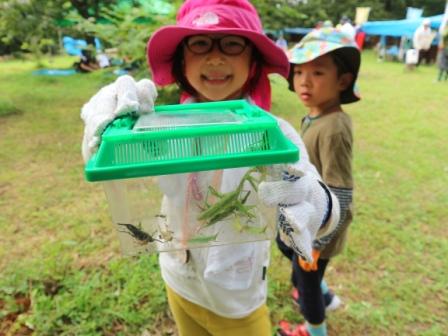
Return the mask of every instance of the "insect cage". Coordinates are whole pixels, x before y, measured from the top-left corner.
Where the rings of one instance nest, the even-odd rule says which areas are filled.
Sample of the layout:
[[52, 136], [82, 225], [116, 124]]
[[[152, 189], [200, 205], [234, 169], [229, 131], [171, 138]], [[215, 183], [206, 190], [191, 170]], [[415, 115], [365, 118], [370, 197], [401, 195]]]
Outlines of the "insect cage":
[[99, 150], [85, 166], [86, 180], [103, 182], [113, 222], [118, 233], [124, 255], [133, 255], [145, 252], [165, 251], [259, 240], [272, 238], [275, 232], [275, 223], [272, 212], [258, 206], [257, 186], [264, 176], [263, 166], [297, 161], [299, 156], [298, 150], [282, 133], [275, 118], [269, 114], [244, 100], [233, 101], [157, 106], [155, 113], [137, 117], [129, 116], [116, 119], [103, 133]]

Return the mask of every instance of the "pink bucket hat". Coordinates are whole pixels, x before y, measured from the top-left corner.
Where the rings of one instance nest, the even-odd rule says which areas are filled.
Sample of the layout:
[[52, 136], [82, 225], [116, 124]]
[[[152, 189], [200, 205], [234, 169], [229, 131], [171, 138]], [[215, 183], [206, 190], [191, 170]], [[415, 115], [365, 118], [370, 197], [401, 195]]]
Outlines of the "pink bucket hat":
[[263, 32], [261, 21], [254, 6], [248, 0], [186, 0], [178, 12], [176, 25], [165, 26], [154, 32], [148, 43], [147, 50], [147, 56], [149, 64], [152, 70], [154, 82], [159, 85], [166, 85], [174, 83], [175, 79], [172, 74], [172, 59], [177, 47], [186, 36], [201, 34], [219, 33], [243, 36], [250, 40], [262, 55], [264, 60], [264, 72], [269, 73], [277, 73], [287, 78], [289, 70], [289, 63], [283, 50], [276, 46]]

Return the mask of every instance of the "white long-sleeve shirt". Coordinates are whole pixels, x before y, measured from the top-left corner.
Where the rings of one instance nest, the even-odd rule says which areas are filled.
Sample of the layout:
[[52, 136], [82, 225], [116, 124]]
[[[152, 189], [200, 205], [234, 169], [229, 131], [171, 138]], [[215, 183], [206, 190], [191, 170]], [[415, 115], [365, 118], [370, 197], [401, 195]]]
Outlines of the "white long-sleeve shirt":
[[[265, 303], [267, 296], [267, 287], [266, 270], [269, 264], [270, 252], [270, 241], [265, 241], [254, 242], [194, 249], [190, 250], [189, 262], [185, 263], [185, 254], [181, 252], [166, 252], [160, 253], [159, 260], [163, 279], [171, 289], [186, 299], [207, 309], [221, 316], [229, 318], [241, 318], [248, 315]], [[185, 219], [185, 194], [188, 182], [188, 174], [170, 175], [166, 183], [177, 186], [166, 192], [163, 202], [163, 210], [171, 228]], [[301, 164], [306, 173], [320, 178], [316, 169], [309, 161], [305, 147], [300, 137], [291, 125], [282, 119], [277, 118], [282, 132], [299, 148]], [[247, 168], [225, 169], [222, 174], [221, 191], [225, 192], [234, 190], [247, 170]], [[204, 192], [213, 179], [214, 171], [204, 171], [196, 175], [197, 183]], [[211, 227], [211, 234], [218, 230], [225, 230], [225, 226], [218, 223]], [[197, 215], [194, 211], [195, 207], [190, 205], [189, 220], [196, 220]], [[257, 197], [249, 197], [247, 204], [256, 204]]]
[[413, 45], [415, 49], [420, 50], [427, 50], [429, 49], [434, 38], [436, 34], [432, 31], [430, 27], [425, 27], [424, 25], [420, 25], [415, 32], [413, 36]]

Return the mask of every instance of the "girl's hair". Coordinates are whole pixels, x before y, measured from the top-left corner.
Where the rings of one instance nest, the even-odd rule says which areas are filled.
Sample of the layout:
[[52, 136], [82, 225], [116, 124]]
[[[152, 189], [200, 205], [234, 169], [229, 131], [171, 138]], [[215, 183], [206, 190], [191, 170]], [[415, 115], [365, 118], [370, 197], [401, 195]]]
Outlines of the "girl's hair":
[[[191, 85], [185, 76], [184, 71], [184, 58], [183, 54], [184, 50], [184, 44], [182, 41], [177, 47], [172, 59], [172, 75], [175, 79], [177, 84], [181, 90], [192, 96], [197, 96], [197, 92]], [[245, 85], [243, 94], [250, 93], [251, 89], [255, 87], [259, 80], [262, 72], [263, 64], [263, 58], [261, 54], [255, 46], [251, 43], [249, 44], [252, 46], [251, 65], [251, 71], [249, 75], [250, 77], [249, 81]], [[254, 67], [252, 71], [252, 66]]]
[[172, 76], [174, 77], [177, 84], [181, 91], [183, 91], [190, 95], [194, 96], [196, 95], [196, 91], [189, 83], [185, 76], [184, 71], [184, 65], [183, 48], [184, 44], [182, 41], [177, 47], [173, 55], [172, 64]]
[[[344, 48], [339, 48], [328, 53], [331, 57], [337, 69], [337, 76], [339, 77], [346, 73], [350, 73], [355, 74], [354, 70], [347, 61], [347, 57]], [[294, 70], [295, 64], [291, 64], [290, 71], [288, 77], [288, 86], [289, 90], [294, 91]]]

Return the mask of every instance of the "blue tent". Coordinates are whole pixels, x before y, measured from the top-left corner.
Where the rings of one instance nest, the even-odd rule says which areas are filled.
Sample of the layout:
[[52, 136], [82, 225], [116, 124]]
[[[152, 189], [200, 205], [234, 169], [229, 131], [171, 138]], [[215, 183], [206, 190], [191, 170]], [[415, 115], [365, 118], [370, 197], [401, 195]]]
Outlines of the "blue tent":
[[[69, 55], [76, 56], [81, 56], [81, 50], [87, 47], [87, 43], [85, 40], [79, 39], [75, 39], [69, 36], [64, 36], [62, 40], [63, 42], [63, 46], [65, 50]], [[95, 38], [94, 40], [97, 51], [101, 50], [102, 47], [100, 42], [98, 38]]]
[[[361, 30], [368, 35], [389, 36], [398, 37], [405, 36], [411, 38], [418, 27], [422, 22], [423, 18], [418, 19], [408, 20], [379, 21], [367, 22], [361, 26]], [[426, 18], [431, 19], [431, 28], [437, 30], [438, 30], [442, 22], [443, 18], [443, 14]]]

